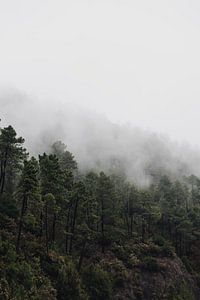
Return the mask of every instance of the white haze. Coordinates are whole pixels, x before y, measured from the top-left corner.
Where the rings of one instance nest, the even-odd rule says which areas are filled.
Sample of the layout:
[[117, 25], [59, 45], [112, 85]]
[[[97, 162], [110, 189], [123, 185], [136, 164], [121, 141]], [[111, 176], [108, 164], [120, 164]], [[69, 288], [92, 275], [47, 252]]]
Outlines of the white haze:
[[41, 105], [47, 105], [49, 99], [55, 102], [59, 99], [65, 99], [77, 104], [105, 114], [109, 120], [119, 123], [129, 122], [135, 126], [169, 134], [173, 139], [184, 140], [200, 145], [199, 133], [200, 89], [200, 0], [195, 0], [78, 0], [0, 0], [0, 86], [13, 86], [30, 94], [34, 94], [40, 96]]
[[[113, 167], [122, 169], [129, 177], [143, 184], [148, 183], [152, 178], [151, 174], [166, 172], [173, 176], [192, 173], [199, 174], [200, 160], [196, 144], [200, 147], [199, 129], [200, 125], [199, 113], [200, 109], [200, 0], [194, 0], [56, 0], [0, 0], [0, 94], [0, 116], [3, 124], [13, 124], [19, 133], [25, 137], [29, 150], [34, 153], [45, 151], [53, 141], [61, 138], [75, 155], [82, 170], [89, 168], [96, 168], [110, 171]], [[187, 143], [194, 145], [192, 149]], [[170, 139], [178, 141], [173, 143]]]
[[112, 123], [103, 116], [70, 103], [63, 101], [52, 102], [46, 103], [18, 91], [12, 89], [0, 93], [1, 114], [2, 122], [1, 126], [5, 126], [11, 124], [15, 127], [18, 133], [26, 139], [26, 146], [31, 153], [36, 155], [45, 151], [49, 151], [51, 144], [57, 140], [61, 140], [68, 146], [68, 150], [74, 154], [81, 171], [95, 170], [100, 171], [102, 170], [108, 173], [117, 172], [124, 173], [130, 180], [142, 185], [147, 185], [159, 175], [166, 174], [174, 178], [179, 178], [184, 175], [188, 175], [193, 174], [200, 175], [200, 156], [197, 150], [185, 144], [184, 145], [171, 140], [165, 135], [157, 134], [127, 125], [120, 125]]

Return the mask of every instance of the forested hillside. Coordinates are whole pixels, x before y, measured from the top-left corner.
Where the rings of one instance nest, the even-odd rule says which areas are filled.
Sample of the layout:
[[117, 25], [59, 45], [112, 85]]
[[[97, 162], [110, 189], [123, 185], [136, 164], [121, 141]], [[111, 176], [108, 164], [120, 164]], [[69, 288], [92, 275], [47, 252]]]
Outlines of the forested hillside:
[[1, 128], [0, 137], [0, 299], [32, 299], [36, 300], [49, 299], [71, 300], [78, 299], [104, 300], [115, 299], [156, 299], [181, 300], [200, 299], [200, 179], [193, 175], [180, 177], [176, 182], [165, 176], [158, 178], [147, 187], [141, 187], [126, 179], [122, 172], [109, 175], [102, 172], [98, 173], [92, 171], [86, 174], [80, 172], [74, 157], [62, 142], [55, 142], [48, 153], [42, 153], [37, 157], [30, 157], [24, 146], [24, 139], [19, 137], [12, 126]]

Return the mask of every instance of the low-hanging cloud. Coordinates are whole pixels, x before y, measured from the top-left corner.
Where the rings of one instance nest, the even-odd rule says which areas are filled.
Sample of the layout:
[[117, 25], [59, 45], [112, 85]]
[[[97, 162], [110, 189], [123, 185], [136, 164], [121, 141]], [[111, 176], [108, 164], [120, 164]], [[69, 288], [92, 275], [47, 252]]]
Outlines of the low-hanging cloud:
[[2, 126], [10, 124], [14, 126], [18, 134], [23, 136], [26, 141], [26, 145], [30, 153], [36, 155], [45, 151], [48, 152], [53, 142], [57, 140], [62, 140], [74, 155], [81, 171], [92, 170], [98, 171], [102, 170], [108, 173], [118, 172], [125, 174], [129, 179], [141, 185], [146, 185], [157, 178], [161, 175], [166, 174], [173, 178], [178, 178], [182, 176], [191, 174], [200, 175], [200, 155], [197, 150], [186, 144], [184, 145], [173, 141], [167, 136], [126, 125], [113, 124], [102, 115], [84, 109], [66, 101], [53, 101], [43, 100], [33, 96], [28, 95], [17, 90], [10, 89], [0, 91], [0, 98]]

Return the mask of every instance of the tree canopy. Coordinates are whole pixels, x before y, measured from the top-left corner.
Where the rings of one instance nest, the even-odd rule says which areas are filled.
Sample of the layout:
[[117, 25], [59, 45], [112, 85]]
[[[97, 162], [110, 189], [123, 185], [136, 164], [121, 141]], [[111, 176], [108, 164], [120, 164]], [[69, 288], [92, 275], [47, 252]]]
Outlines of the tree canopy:
[[[24, 142], [23, 137], [18, 137], [13, 127], [9, 126], [0, 130], [0, 299], [113, 299], [119, 292], [120, 286], [128, 282], [128, 270], [134, 270], [135, 274], [139, 274], [139, 270], [147, 270], [151, 272], [157, 272], [164, 267], [158, 263], [160, 258], [178, 256], [198, 284], [200, 275], [200, 179], [194, 175], [174, 180], [164, 175], [147, 187], [140, 187], [118, 174], [108, 174], [92, 171], [85, 174], [80, 174], [73, 154], [66, 150], [66, 146], [61, 141], [53, 143], [50, 154], [44, 153], [30, 158], [23, 146]], [[134, 278], [135, 299], [143, 299], [139, 290], [138, 283]], [[184, 298], [165, 298], [169, 299], [186, 299]]]

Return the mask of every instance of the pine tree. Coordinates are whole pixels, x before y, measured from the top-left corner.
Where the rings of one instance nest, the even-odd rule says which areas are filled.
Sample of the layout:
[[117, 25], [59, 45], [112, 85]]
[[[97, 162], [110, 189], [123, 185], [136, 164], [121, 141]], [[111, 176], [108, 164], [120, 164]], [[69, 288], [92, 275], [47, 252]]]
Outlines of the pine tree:
[[26, 151], [23, 147], [24, 139], [21, 137], [17, 138], [17, 136], [16, 132], [12, 126], [9, 126], [2, 129], [1, 128], [0, 141], [0, 194], [4, 194], [3, 193], [5, 189], [5, 185], [8, 184], [8, 177], [11, 182], [15, 177], [16, 173], [21, 167], [23, 161], [26, 156]]
[[19, 223], [18, 229], [18, 233], [16, 245], [17, 252], [19, 251], [21, 238], [22, 231], [24, 223], [24, 218], [27, 213], [28, 209], [30, 206], [35, 207], [33, 206], [37, 207], [39, 204], [40, 197], [39, 188], [38, 171], [39, 172], [38, 164], [35, 158], [32, 157], [31, 159], [24, 162], [24, 166], [18, 187], [17, 196], [18, 199], [21, 204]]

